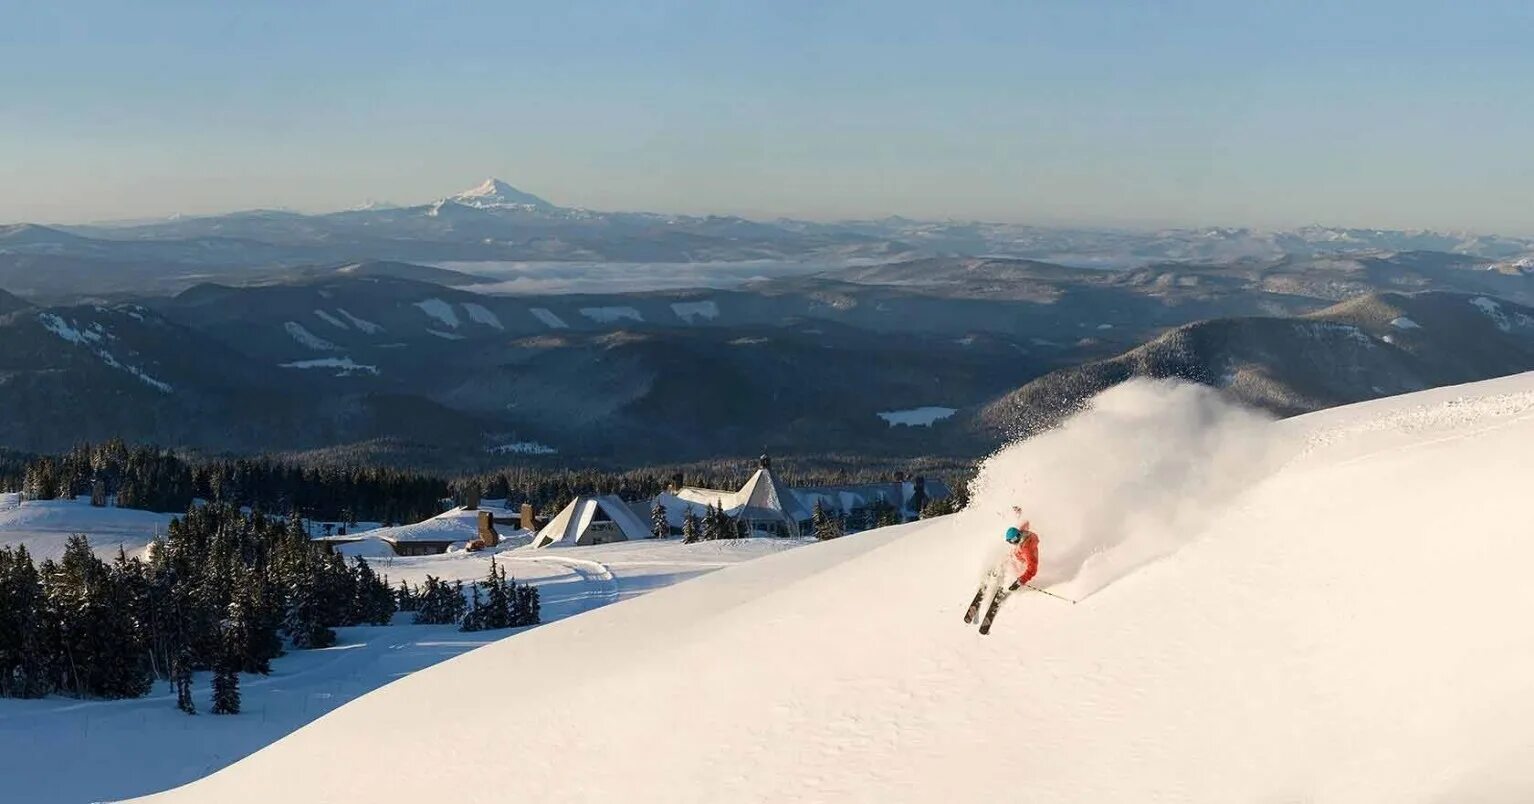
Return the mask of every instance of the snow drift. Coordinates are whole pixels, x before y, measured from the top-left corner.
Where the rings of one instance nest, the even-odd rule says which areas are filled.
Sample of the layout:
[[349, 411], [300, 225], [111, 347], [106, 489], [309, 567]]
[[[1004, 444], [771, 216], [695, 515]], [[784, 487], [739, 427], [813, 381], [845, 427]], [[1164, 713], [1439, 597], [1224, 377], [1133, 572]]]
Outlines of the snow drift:
[[[1128, 389], [1047, 440], [1003, 452], [987, 468], [976, 504], [1005, 505], [1021, 494], [1043, 530], [1042, 558], [1057, 582], [1099, 586], [1080, 606], [1025, 592], [1010, 598], [989, 638], [961, 625], [979, 548], [1005, 515], [993, 510], [876, 531], [781, 553], [503, 640], [375, 691], [237, 764], [156, 800], [168, 802], [589, 801], [780, 801], [1365, 802], [1528, 801], [1534, 789], [1534, 635], [1522, 619], [1534, 607], [1526, 482], [1534, 440], [1534, 373], [1497, 381], [1377, 401], [1266, 425], [1171, 387]], [[1090, 493], [1127, 497], [1099, 499], [1096, 513], [1078, 512]]]

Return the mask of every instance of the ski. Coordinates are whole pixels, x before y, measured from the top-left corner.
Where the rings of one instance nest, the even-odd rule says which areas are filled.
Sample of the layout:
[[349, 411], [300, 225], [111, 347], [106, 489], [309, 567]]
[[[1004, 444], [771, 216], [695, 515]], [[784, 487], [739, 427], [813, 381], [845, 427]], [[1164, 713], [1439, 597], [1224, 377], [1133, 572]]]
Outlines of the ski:
[[992, 600], [979, 626], [979, 633], [985, 635], [989, 633], [992, 623], [1003, 600], [1020, 586], [1017, 582], [1010, 585], [999, 588]]
[[973, 623], [978, 613], [986, 591], [990, 584], [988, 582], [982, 584], [977, 591], [964, 616], [964, 622], [967, 624]]

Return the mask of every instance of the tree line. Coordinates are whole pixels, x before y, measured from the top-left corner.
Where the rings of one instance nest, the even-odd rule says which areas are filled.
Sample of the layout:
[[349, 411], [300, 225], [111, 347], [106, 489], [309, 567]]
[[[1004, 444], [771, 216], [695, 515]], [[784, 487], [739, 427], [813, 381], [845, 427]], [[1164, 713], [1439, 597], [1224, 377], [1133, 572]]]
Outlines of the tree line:
[[[419, 521], [441, 512], [443, 499], [504, 499], [512, 508], [526, 502], [547, 518], [581, 494], [612, 494], [628, 501], [650, 499], [677, 482], [710, 488], [739, 489], [756, 469], [753, 461], [717, 460], [676, 467], [653, 467], [619, 471], [584, 468], [553, 469], [537, 466], [515, 466], [488, 473], [449, 478], [403, 469], [365, 465], [303, 464], [266, 456], [239, 458], [199, 458], [152, 446], [130, 446], [116, 439], [99, 444], [82, 444], [61, 455], [25, 455], [0, 451], [0, 491], [21, 490], [32, 500], [88, 498], [98, 490], [118, 506], [170, 513], [184, 511], [197, 499], [281, 514], [295, 511], [307, 519], [347, 523], [366, 521], [388, 525]], [[778, 468], [778, 477], [791, 486], [842, 485], [889, 481], [895, 472], [850, 461], [837, 464]], [[964, 473], [946, 470], [943, 474], [957, 493], [962, 493]], [[925, 464], [917, 460], [910, 465], [910, 474], [920, 473]]]
[[181, 709], [195, 714], [191, 685], [193, 671], [212, 670], [214, 713], [239, 712], [238, 674], [268, 674], [273, 660], [289, 649], [324, 648], [336, 643], [335, 627], [388, 624], [398, 609], [419, 610], [424, 599], [430, 611], [415, 622], [458, 623], [470, 631], [537, 624], [540, 615], [537, 589], [509, 581], [493, 562], [489, 578], [473, 586], [469, 600], [461, 587], [429, 579], [424, 593], [402, 584], [398, 592], [360, 556], [353, 564], [312, 544], [299, 517], [274, 519], [223, 503], [197, 507], [171, 522], [165, 535], [150, 544], [143, 557], [127, 557], [121, 550], [111, 563], [96, 556], [83, 535], [70, 538], [60, 559], [35, 563], [24, 547], [0, 547], [0, 697], [39, 697], [55, 693], [83, 698], [132, 698], [147, 695], [156, 679], [171, 682]]
[[31, 456], [20, 469], [20, 489], [31, 499], [74, 499], [99, 491], [113, 498], [117, 506], [169, 513], [184, 511], [197, 499], [272, 512], [298, 511], [306, 518], [354, 523], [359, 520], [397, 523], [418, 521], [436, 514], [448, 485], [443, 479], [406, 470], [367, 466], [304, 466], [267, 457], [228, 459], [194, 459], [152, 446], [131, 447], [116, 439], [100, 444], [82, 444], [61, 455]]

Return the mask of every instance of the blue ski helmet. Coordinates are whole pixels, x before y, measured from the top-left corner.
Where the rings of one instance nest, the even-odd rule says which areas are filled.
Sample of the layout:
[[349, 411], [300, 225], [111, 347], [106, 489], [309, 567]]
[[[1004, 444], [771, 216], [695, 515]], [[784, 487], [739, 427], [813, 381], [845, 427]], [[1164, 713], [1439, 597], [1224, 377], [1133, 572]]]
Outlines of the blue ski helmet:
[[1018, 528], [1014, 527], [1009, 527], [1005, 534], [1005, 540], [1011, 544], [1016, 544], [1021, 541], [1022, 535]]

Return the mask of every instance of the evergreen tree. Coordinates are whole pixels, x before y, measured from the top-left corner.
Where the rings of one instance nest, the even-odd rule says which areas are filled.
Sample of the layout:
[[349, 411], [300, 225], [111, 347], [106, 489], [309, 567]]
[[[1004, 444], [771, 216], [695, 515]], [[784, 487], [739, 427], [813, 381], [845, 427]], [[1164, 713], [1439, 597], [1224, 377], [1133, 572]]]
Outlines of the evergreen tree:
[[222, 630], [219, 655], [214, 668], [212, 714], [238, 714], [241, 707], [238, 672], [243, 660], [247, 638], [243, 631], [246, 616], [238, 600], [231, 605]]
[[483, 606], [479, 587], [476, 583], [471, 589], [471, 598], [470, 607], [463, 619], [461, 625], [461, 631], [472, 632], [483, 630]]
[[745, 520], [737, 520], [732, 518], [726, 513], [721, 505], [716, 505], [712, 510], [713, 529], [714, 539], [730, 539], [739, 538], [741, 534], [740, 525]]
[[462, 581], [455, 581], [447, 600], [449, 616], [449, 622], [458, 622], [466, 615], [467, 605]]
[[397, 610], [403, 612], [417, 612], [419, 605], [419, 600], [417, 595], [406, 581], [402, 579], [398, 588], [395, 593]]
[[651, 529], [652, 538], [666, 538], [670, 536], [670, 527], [665, 506], [658, 501], [653, 504], [651, 512], [652, 516]]
[[703, 524], [701, 539], [707, 541], [717, 540], [721, 538], [720, 518], [715, 506], [711, 502], [707, 507], [703, 520]]
[[921, 519], [928, 519], [955, 513], [953, 502], [949, 499], [946, 498], [942, 499], [933, 499], [928, 501], [922, 508], [919, 515]]
[[42, 697], [53, 690], [54, 665], [49, 610], [40, 576], [25, 546], [14, 548], [0, 547], [0, 697]]
[[322, 620], [329, 626], [351, 626], [360, 623], [354, 603], [358, 595], [356, 579], [352, 571], [346, 564], [344, 557], [337, 553], [331, 552], [326, 555], [324, 561], [324, 569], [321, 575]]
[[812, 517], [813, 530], [815, 538], [822, 541], [837, 538], [844, 535], [839, 517], [828, 512], [821, 501], [817, 500], [813, 508]]
[[221, 663], [214, 672], [212, 681], [213, 701], [211, 710], [213, 714], [239, 714], [241, 702], [238, 673], [234, 667], [227, 663]]
[[62, 677], [61, 689], [78, 697], [122, 698], [143, 696], [148, 691], [152, 680], [147, 666], [147, 642], [131, 602], [130, 581], [116, 573], [92, 553], [84, 536], [71, 536], [59, 563], [45, 562], [44, 587], [51, 615], [58, 624], [59, 669]]
[[192, 692], [192, 658], [190, 650], [183, 647], [178, 653], [172, 664], [173, 683], [176, 691], [177, 699], [177, 708], [190, 715], [196, 715], [196, 710]]
[[310, 563], [291, 580], [284, 629], [295, 648], [306, 649], [329, 647], [335, 643], [336, 635], [326, 623], [325, 617], [333, 608], [327, 600], [322, 565]]
[[423, 584], [419, 606], [413, 621], [417, 624], [443, 625], [456, 623], [463, 617], [466, 605], [462, 591], [461, 582], [455, 585], [450, 585], [432, 576], [428, 576]]
[[538, 625], [541, 621], [541, 598], [538, 588], [529, 584], [525, 584], [517, 588], [520, 618], [514, 625], [525, 626]]
[[510, 627], [512, 621], [511, 614], [511, 603], [506, 586], [504, 570], [492, 559], [488, 577], [479, 584], [485, 591], [486, 598], [483, 613], [482, 627], [488, 630], [501, 629]]
[[363, 557], [358, 557], [354, 570], [351, 621], [358, 623], [365, 623], [373, 625], [388, 625], [396, 609], [395, 598], [386, 580], [375, 573]]
[[683, 525], [682, 532], [684, 545], [694, 543], [702, 539], [702, 530], [699, 519], [690, 505], [684, 513]]

